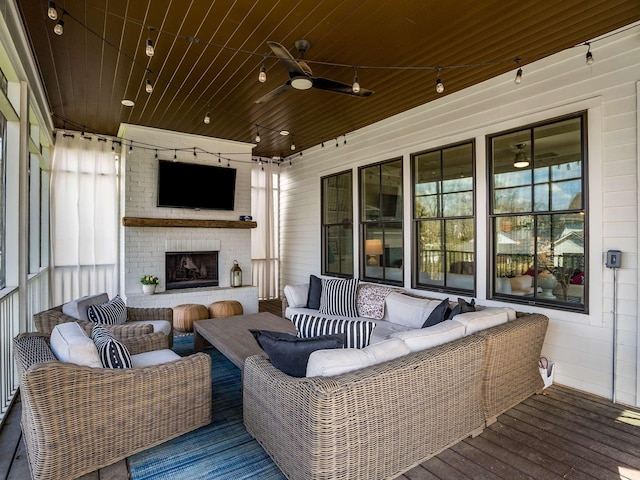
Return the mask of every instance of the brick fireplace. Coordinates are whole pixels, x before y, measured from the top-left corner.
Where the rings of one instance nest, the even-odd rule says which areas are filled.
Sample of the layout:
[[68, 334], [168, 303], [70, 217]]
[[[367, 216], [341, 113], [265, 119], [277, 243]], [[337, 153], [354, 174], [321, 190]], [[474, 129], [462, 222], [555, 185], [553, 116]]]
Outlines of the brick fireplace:
[[[240, 215], [251, 215], [251, 165], [250, 156], [252, 145], [132, 125], [122, 124], [118, 136], [135, 142], [133, 150], [123, 149], [121, 201], [121, 215], [125, 218], [145, 218], [158, 219], [160, 223], [152, 226], [143, 224], [121, 227], [120, 242], [123, 269], [120, 274], [120, 289], [128, 305], [150, 307], [174, 306], [185, 303], [198, 303], [206, 305], [217, 300], [235, 299], [241, 302], [245, 313], [257, 313], [258, 298], [257, 287], [251, 286], [251, 230], [245, 228], [197, 226], [180, 226], [179, 220], [196, 221], [220, 220], [229, 222], [238, 220]], [[209, 152], [226, 152], [224, 156], [230, 158], [230, 165], [237, 170], [236, 179], [235, 209], [231, 211], [157, 207], [157, 182], [158, 160], [165, 159], [153, 149], [135, 148], [136, 141], [142, 144], [166, 145], [172, 159], [176, 148], [178, 161], [197, 163], [218, 164], [218, 158], [201, 153], [194, 159], [193, 147]], [[214, 279], [195, 279], [199, 276], [207, 278], [214, 267], [209, 259], [204, 265], [194, 261], [199, 274], [192, 273], [189, 283], [174, 289], [174, 278], [168, 276], [166, 253], [187, 254], [217, 252], [217, 286]], [[155, 295], [142, 295], [140, 279], [143, 275], [156, 275], [161, 279]], [[235, 259], [243, 270], [243, 287], [231, 288], [229, 273]]]

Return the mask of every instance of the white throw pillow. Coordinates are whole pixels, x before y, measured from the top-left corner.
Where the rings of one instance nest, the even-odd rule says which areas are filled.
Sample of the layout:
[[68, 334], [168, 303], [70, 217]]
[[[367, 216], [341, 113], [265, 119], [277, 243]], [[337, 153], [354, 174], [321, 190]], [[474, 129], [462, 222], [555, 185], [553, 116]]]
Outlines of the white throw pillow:
[[74, 322], [67, 322], [58, 325], [53, 329], [50, 339], [50, 348], [57, 359], [62, 362], [68, 363], [72, 363], [83, 366], [102, 368], [102, 363], [99, 356], [98, 351], [92, 339], [88, 337], [78, 323]]
[[385, 312], [384, 319], [394, 323], [408, 327], [417, 329], [421, 328], [431, 313], [443, 300], [431, 300], [424, 298], [411, 297], [406, 295], [395, 292], [392, 292], [387, 295], [385, 303]]
[[307, 299], [309, 287], [308, 283], [304, 284], [296, 285], [285, 285], [283, 292], [286, 298], [289, 307], [305, 307], [307, 303]]
[[409, 348], [401, 340], [395, 339], [388, 339], [362, 349], [354, 349], [350, 348], [342, 349], [318, 350], [311, 353], [307, 364], [306, 377], [321, 376], [332, 376], [341, 374], [356, 370], [404, 356], [410, 352]]
[[90, 305], [96, 305], [105, 303], [109, 301], [107, 293], [99, 293], [101, 294], [88, 295], [74, 300], [67, 303], [62, 306], [62, 312], [67, 315], [77, 319], [87, 321], [89, 320], [87, 310]]
[[510, 320], [509, 319], [510, 312], [515, 319], [515, 312], [513, 309], [498, 307], [489, 307], [481, 310], [459, 314], [454, 317], [454, 321], [457, 321], [465, 326], [465, 335], [470, 335], [476, 332], [505, 323]]
[[392, 338], [402, 340], [412, 352], [423, 350], [430, 348], [464, 337], [465, 333], [465, 326], [455, 320], [446, 320], [433, 326], [419, 329], [393, 333]]

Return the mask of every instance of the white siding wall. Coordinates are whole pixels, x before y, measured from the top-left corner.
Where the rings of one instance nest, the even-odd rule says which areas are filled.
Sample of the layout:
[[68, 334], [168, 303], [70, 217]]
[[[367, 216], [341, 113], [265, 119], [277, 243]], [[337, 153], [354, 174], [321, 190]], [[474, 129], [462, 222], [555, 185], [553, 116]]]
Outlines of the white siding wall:
[[[133, 150], [129, 151], [128, 144], [121, 146], [124, 156], [122, 168], [121, 210], [124, 216], [162, 218], [230, 220], [238, 220], [240, 215], [251, 213], [251, 150], [254, 145], [125, 124], [120, 127], [119, 136], [128, 140], [133, 140]], [[157, 292], [164, 292], [165, 256], [168, 242], [185, 246], [179, 250], [206, 250], [210, 247], [198, 248], [198, 245], [220, 245], [219, 264], [220, 289], [214, 288], [215, 292], [198, 289], [202, 293], [199, 303], [211, 303], [213, 294], [217, 299], [236, 299], [242, 302], [247, 313], [255, 313], [257, 309], [257, 289], [221, 289], [230, 285], [230, 269], [236, 259], [243, 270], [243, 283], [248, 286], [251, 282], [251, 229], [154, 227], [121, 227], [120, 237], [122, 264], [120, 291], [127, 297], [128, 304], [143, 306], [167, 306], [194, 302], [194, 295], [190, 292], [183, 292], [183, 301], [177, 301], [181, 294], [174, 290], [171, 294], [157, 295], [152, 299], [142, 297], [140, 279], [144, 274], [152, 274], [161, 278]], [[221, 152], [223, 157], [231, 159], [231, 168], [237, 169], [234, 211], [202, 210], [157, 207], [157, 181], [158, 159], [172, 160], [174, 151], [160, 151], [155, 159], [155, 146], [177, 149], [197, 147], [207, 152]], [[217, 157], [203, 153], [193, 156], [193, 150], [177, 152], [177, 161], [218, 165]], [[149, 144], [148, 149], [136, 147]], [[222, 160], [222, 166], [226, 166], [228, 161]]]
[[[612, 324], [613, 290], [612, 271], [604, 267], [604, 251], [617, 248], [623, 252], [623, 263], [618, 272], [618, 326], [617, 401], [639, 406], [638, 363], [638, 214], [638, 82], [640, 78], [640, 26], [591, 44], [595, 62], [591, 67], [585, 64], [586, 48], [573, 48], [524, 67], [523, 81], [519, 86], [514, 84], [514, 71], [346, 135], [349, 144], [336, 148], [333, 141], [325, 142], [325, 148], [314, 147], [281, 174], [281, 217], [280, 224], [282, 285], [307, 282], [309, 274], [321, 274], [320, 216], [320, 177], [353, 168], [355, 193], [358, 167], [403, 155], [405, 172], [405, 249], [410, 252], [410, 153], [475, 137], [477, 161], [477, 208], [478, 272], [486, 269], [487, 191], [485, 135], [574, 112], [588, 110], [590, 290], [589, 315], [520, 306], [519, 310], [544, 312], [551, 320], [543, 354], [557, 362], [556, 382], [607, 397], [612, 395]], [[477, 297], [482, 304], [499, 304], [486, 300], [486, 280], [481, 272], [477, 277]], [[411, 275], [406, 268], [404, 285], [409, 288]], [[358, 218], [356, 193], [354, 200], [355, 218]], [[357, 247], [358, 230], [354, 228], [354, 243]], [[443, 297], [436, 293], [424, 292], [428, 296]], [[345, 98], [345, 102], [366, 100]]]

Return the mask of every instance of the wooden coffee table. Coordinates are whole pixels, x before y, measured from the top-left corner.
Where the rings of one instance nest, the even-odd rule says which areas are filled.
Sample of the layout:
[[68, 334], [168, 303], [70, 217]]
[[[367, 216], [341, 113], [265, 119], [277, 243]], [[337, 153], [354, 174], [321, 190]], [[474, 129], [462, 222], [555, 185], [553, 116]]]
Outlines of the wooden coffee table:
[[267, 356], [258, 344], [249, 329], [257, 329], [286, 332], [295, 334], [297, 330], [291, 321], [266, 312], [261, 313], [194, 321], [194, 351], [198, 352], [203, 350], [207, 344], [212, 345], [237, 366], [242, 369], [246, 358], [253, 355], [260, 355]]

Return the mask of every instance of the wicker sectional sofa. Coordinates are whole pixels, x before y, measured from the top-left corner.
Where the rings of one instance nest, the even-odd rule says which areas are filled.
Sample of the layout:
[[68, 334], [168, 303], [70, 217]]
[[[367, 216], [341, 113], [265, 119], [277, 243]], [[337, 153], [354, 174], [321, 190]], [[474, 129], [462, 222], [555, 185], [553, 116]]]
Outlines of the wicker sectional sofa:
[[399, 358], [333, 377], [293, 378], [274, 368], [268, 360], [257, 356], [247, 358], [243, 374], [244, 421], [248, 431], [257, 439], [290, 480], [332, 479], [372, 479], [393, 478], [470, 435], [478, 434], [500, 414], [543, 388], [537, 365], [548, 324], [548, 318], [538, 314], [519, 314], [514, 320], [429, 349], [413, 352]]

